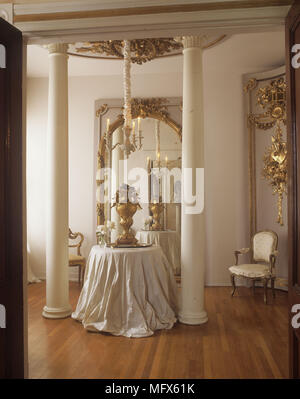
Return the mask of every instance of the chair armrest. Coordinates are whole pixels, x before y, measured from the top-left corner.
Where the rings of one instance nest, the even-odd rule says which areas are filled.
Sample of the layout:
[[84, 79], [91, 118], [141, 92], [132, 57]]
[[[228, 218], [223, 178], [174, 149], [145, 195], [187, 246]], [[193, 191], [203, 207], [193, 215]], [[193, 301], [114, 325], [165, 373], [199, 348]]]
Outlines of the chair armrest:
[[242, 248], [238, 250], [236, 250], [234, 251], [235, 261], [235, 265], [239, 264], [238, 263], [238, 256], [244, 254], [248, 253], [250, 250], [250, 248]]

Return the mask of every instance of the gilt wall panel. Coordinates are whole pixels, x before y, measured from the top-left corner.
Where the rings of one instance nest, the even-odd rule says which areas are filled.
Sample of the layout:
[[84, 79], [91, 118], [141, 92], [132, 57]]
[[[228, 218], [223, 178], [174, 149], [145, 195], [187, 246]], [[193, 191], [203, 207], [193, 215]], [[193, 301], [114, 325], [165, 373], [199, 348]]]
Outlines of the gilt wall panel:
[[[279, 238], [278, 250], [279, 254], [277, 261], [276, 272], [278, 277], [277, 288], [286, 288], [288, 271], [287, 262], [287, 240], [288, 236], [287, 203], [287, 195], [284, 191], [280, 200], [280, 190], [277, 179], [272, 168], [272, 178], [267, 179], [263, 171], [264, 167], [272, 165], [276, 168], [279, 164], [273, 161], [278, 159], [278, 153], [285, 154], [286, 132], [286, 115], [279, 116], [273, 113], [277, 104], [285, 110], [285, 98], [276, 97], [276, 86], [284, 87], [285, 79], [285, 68], [281, 67], [274, 70], [256, 74], [246, 75], [244, 79], [245, 107], [246, 112], [245, 118], [246, 122], [245, 131], [248, 136], [249, 192], [250, 235], [258, 231], [268, 229], [275, 231]], [[278, 135], [278, 126], [280, 130], [281, 140], [278, 149], [278, 144], [275, 139]], [[280, 168], [285, 171], [285, 160], [280, 159]], [[281, 189], [286, 188], [285, 184], [281, 184]], [[268, 160], [264, 158], [269, 154]], [[286, 174], [282, 173], [283, 179]], [[280, 86], [282, 82], [283, 78], [283, 86]]]

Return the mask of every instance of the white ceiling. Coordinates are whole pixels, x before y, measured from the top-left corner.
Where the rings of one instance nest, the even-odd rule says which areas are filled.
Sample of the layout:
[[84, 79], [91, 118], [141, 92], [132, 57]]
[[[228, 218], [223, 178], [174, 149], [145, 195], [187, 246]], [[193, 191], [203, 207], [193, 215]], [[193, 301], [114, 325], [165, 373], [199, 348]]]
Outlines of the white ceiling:
[[[284, 30], [273, 32], [238, 34], [228, 38], [227, 40], [204, 52], [204, 65], [206, 60], [211, 67], [215, 64], [225, 63], [234, 66], [238, 58], [238, 64], [242, 66], [245, 70], [250, 72], [254, 68], [263, 68], [275, 67], [284, 64], [285, 50], [285, 39]], [[122, 75], [122, 61], [118, 60], [106, 60], [96, 59], [74, 56], [69, 56], [69, 76]], [[182, 73], [183, 65], [183, 58], [181, 55], [152, 60], [142, 65], [132, 64], [132, 74], [157, 74]], [[48, 54], [47, 49], [31, 44], [28, 48], [27, 64], [29, 77], [48, 77]]]

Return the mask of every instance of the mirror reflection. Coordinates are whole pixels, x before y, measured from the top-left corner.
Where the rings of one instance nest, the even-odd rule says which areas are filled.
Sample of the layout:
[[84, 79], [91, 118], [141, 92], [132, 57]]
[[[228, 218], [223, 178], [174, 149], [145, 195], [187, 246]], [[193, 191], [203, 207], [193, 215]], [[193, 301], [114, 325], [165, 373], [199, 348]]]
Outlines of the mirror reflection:
[[133, 198], [133, 191], [139, 206], [134, 212], [126, 237], [134, 235], [139, 243], [159, 244], [170, 262], [173, 266], [175, 275], [180, 275], [180, 234], [181, 212], [181, 137], [175, 129], [166, 121], [150, 117], [142, 117], [138, 116], [132, 120], [131, 140], [135, 145], [135, 150], [127, 157], [125, 152], [123, 124], [119, 124], [108, 118], [104, 119], [105, 131], [110, 133], [106, 137], [105, 145], [100, 146], [102, 166], [97, 175], [98, 188], [97, 193], [97, 203], [102, 202], [103, 216], [100, 224], [108, 223], [114, 227], [109, 232], [109, 243], [126, 243], [125, 234], [121, 237], [124, 227], [122, 223], [121, 206], [116, 206], [116, 198], [119, 204], [121, 198], [128, 196], [124, 192], [128, 186], [131, 198]]

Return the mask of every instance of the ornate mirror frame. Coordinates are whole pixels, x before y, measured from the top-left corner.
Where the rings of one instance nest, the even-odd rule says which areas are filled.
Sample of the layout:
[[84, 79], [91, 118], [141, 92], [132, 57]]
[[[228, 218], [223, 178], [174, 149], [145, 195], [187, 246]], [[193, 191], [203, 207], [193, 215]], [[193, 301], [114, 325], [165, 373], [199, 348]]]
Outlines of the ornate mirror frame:
[[[107, 162], [106, 139], [105, 135], [106, 129], [106, 119], [109, 117], [110, 121], [108, 132], [108, 139], [112, 140], [112, 135], [118, 128], [122, 126], [124, 122], [123, 113], [123, 99], [100, 99], [95, 102], [96, 122], [96, 128], [98, 144], [96, 180], [96, 190], [98, 191], [104, 182], [104, 178], [100, 178], [103, 174], [100, 170], [106, 167]], [[151, 118], [159, 120], [170, 126], [182, 141], [182, 97], [159, 98], [132, 98], [132, 115], [133, 119], [140, 117], [143, 118]], [[97, 226], [105, 223], [105, 204], [96, 200], [96, 204]]]

